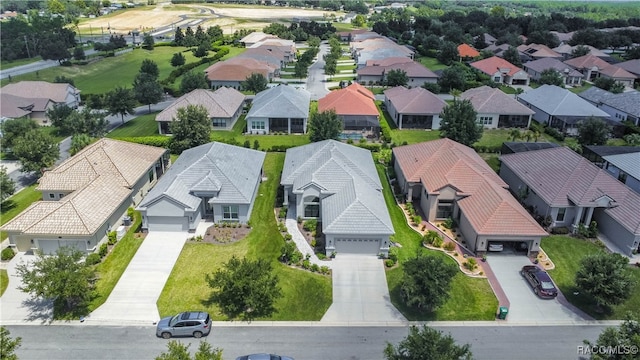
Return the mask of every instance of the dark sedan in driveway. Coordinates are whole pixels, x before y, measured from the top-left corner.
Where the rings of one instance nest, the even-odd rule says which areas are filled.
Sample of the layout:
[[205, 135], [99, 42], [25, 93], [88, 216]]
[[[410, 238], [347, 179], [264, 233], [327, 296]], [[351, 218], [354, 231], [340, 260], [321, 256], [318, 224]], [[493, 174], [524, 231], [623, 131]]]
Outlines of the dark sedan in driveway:
[[542, 298], [551, 299], [555, 298], [557, 295], [557, 289], [554, 284], [547, 272], [534, 265], [527, 265], [522, 268], [521, 273], [523, 277], [527, 280], [533, 289], [535, 294]]

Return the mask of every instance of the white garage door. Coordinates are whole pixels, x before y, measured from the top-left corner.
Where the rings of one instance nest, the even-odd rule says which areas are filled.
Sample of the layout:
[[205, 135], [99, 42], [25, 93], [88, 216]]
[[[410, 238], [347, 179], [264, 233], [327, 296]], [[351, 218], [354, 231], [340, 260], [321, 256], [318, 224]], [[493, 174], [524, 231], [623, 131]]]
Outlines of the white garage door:
[[151, 231], [188, 231], [188, 217], [180, 217], [158, 216], [149, 216], [148, 219], [148, 229]]
[[337, 253], [367, 254], [378, 254], [380, 251], [380, 245], [381, 239], [368, 239], [346, 238], [337, 238], [335, 241], [335, 245]]
[[84, 252], [86, 249], [86, 240], [76, 240], [54, 239], [37, 239], [38, 248], [45, 254], [53, 254], [61, 247], [72, 247]]

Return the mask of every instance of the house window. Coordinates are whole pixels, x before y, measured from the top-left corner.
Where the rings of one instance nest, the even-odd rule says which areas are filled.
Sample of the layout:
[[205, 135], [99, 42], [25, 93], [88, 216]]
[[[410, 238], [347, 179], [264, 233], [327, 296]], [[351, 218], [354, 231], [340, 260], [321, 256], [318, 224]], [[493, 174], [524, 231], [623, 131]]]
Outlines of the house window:
[[62, 199], [65, 195], [66, 194], [61, 193], [57, 195], [60, 197], [58, 198]]
[[50, 200], [51, 199], [55, 199], [55, 194], [51, 193], [49, 195]]
[[622, 182], [622, 183], [626, 183], [627, 178], [628, 176], [629, 175], [625, 173], [621, 171], [620, 171], [618, 176], [618, 180]]
[[148, 174], [149, 182], [153, 182], [155, 178], [153, 169], [152, 169], [150, 170], [149, 170]]
[[439, 200], [438, 202], [436, 216], [437, 219], [446, 219], [452, 216], [453, 208], [453, 200]]
[[317, 218], [320, 216], [319, 213], [319, 197], [315, 196], [305, 197], [303, 205], [304, 205], [304, 217], [307, 218]]
[[493, 122], [493, 117], [486, 116], [482, 116], [478, 118], [478, 123], [482, 125], [491, 125]]
[[225, 119], [213, 119], [212, 122], [212, 126], [215, 127], [225, 127], [227, 126], [226, 121]]
[[252, 129], [257, 130], [265, 130], [265, 121], [252, 121]]
[[565, 217], [566, 209], [567, 208], [559, 208], [557, 213], [556, 220], [558, 222], [563, 222]]
[[223, 206], [223, 218], [224, 220], [235, 221], [239, 220], [239, 206], [237, 205], [231, 205], [227, 206]]
[[501, 82], [501, 78], [498, 76], [497, 76], [493, 78], [494, 82], [499, 83]]

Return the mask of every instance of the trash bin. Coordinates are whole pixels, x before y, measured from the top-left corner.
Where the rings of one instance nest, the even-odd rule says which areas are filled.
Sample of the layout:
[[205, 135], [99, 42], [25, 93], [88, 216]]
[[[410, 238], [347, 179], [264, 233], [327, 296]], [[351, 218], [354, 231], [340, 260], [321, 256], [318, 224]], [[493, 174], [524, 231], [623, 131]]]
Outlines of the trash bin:
[[499, 309], [498, 318], [504, 320], [505, 320], [508, 313], [508, 308], [505, 306], [500, 306]]
[[125, 216], [123, 219], [123, 225], [126, 226], [130, 226], [131, 224], [131, 218], [129, 216]]

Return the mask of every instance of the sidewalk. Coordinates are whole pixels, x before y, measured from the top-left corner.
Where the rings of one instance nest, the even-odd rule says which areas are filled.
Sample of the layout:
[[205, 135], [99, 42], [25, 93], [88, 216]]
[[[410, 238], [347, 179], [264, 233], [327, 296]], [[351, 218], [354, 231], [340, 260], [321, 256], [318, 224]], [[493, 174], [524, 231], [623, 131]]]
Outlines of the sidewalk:
[[298, 249], [302, 254], [304, 259], [305, 257], [310, 256], [309, 260], [312, 264], [316, 264], [320, 266], [326, 266], [331, 268], [331, 261], [323, 261], [319, 259], [298, 228], [297, 223], [297, 217], [296, 210], [294, 206], [289, 206], [287, 210], [287, 217], [285, 223], [287, 230], [292, 237], [292, 241], [294, 241]]

